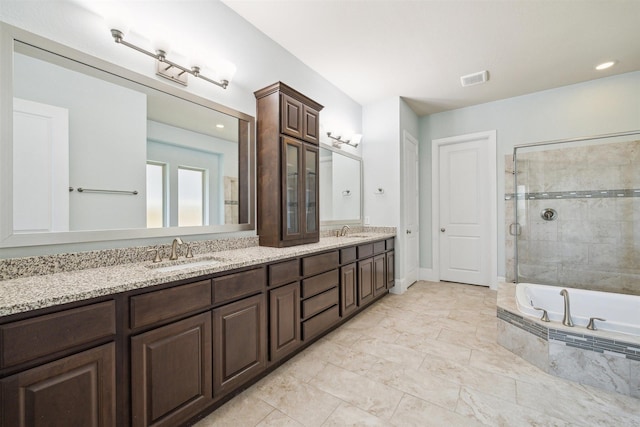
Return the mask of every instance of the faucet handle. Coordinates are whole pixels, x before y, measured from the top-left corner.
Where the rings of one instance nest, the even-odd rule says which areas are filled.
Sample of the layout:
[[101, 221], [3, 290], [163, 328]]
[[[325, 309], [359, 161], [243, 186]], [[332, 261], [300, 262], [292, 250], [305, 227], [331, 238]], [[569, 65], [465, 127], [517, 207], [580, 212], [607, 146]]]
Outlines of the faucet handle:
[[597, 329], [595, 325], [595, 320], [602, 321], [606, 321], [606, 319], [597, 317], [591, 317], [587, 326], [587, 329], [596, 331]]
[[187, 249], [186, 253], [185, 258], [193, 258], [192, 245], [192, 243], [190, 242], [188, 243], [186, 243]]
[[162, 261], [161, 254], [161, 249], [157, 247], [155, 248], [153, 248], [147, 249], [147, 252], [155, 252], [155, 255], [153, 261], [155, 263], [161, 262]]
[[550, 320], [548, 316], [547, 310], [542, 308], [536, 307], [532, 307], [536, 310], [542, 311], [543, 312], [542, 316], [540, 320], [546, 322], [550, 322]]

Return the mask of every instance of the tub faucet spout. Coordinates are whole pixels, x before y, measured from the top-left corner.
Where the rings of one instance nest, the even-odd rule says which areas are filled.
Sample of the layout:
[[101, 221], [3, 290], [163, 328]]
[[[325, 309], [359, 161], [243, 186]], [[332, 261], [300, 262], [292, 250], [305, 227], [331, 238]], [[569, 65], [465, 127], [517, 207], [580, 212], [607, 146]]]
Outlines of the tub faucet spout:
[[564, 315], [563, 319], [562, 324], [566, 326], [573, 327], [574, 325], [571, 317], [570, 310], [569, 294], [567, 290], [565, 289], [561, 289], [560, 293], [564, 298]]

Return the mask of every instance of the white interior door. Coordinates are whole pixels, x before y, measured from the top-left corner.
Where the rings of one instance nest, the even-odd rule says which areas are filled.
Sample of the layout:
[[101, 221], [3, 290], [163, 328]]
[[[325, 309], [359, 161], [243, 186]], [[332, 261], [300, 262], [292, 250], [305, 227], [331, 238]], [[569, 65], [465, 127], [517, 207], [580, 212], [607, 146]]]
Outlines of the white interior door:
[[408, 287], [418, 280], [419, 258], [419, 205], [418, 176], [418, 144], [416, 139], [409, 134], [405, 132], [403, 142], [403, 159], [404, 223], [404, 238], [405, 282]]
[[68, 109], [14, 98], [13, 149], [13, 232], [32, 232], [69, 231], [69, 167]]
[[[491, 150], [486, 133], [452, 138], [437, 145], [438, 171], [438, 202], [437, 222], [438, 228], [434, 231], [437, 235], [440, 280], [489, 286], [495, 281], [496, 269], [495, 252], [496, 230], [494, 225], [495, 209], [495, 178], [495, 149]], [[495, 145], [495, 131], [492, 141]]]

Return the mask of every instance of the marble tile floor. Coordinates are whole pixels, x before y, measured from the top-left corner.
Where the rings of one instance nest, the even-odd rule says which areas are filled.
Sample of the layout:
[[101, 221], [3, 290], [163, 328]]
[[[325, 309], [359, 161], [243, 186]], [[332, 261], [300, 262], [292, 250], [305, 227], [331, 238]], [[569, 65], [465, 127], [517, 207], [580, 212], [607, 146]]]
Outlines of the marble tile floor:
[[222, 426], [468, 426], [640, 426], [640, 400], [564, 380], [547, 374], [496, 344], [496, 293], [487, 288], [451, 283], [437, 283], [420, 281], [402, 295], [389, 295], [293, 358], [269, 375], [196, 424], [197, 427]]

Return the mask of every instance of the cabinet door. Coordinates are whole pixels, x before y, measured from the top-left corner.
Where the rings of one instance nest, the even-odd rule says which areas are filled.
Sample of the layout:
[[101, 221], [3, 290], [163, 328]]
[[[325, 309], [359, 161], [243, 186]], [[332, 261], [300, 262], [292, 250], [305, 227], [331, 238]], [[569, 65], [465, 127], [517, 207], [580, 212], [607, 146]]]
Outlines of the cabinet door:
[[303, 104], [295, 99], [285, 94], [281, 94], [281, 133], [287, 134], [296, 138], [303, 139], [304, 134], [303, 113]]
[[304, 210], [303, 214], [304, 222], [304, 238], [311, 240], [319, 238], [319, 182], [318, 178], [319, 162], [319, 153], [318, 148], [304, 144], [304, 169], [303, 192]]
[[373, 285], [373, 257], [357, 262], [358, 268], [358, 305], [360, 307], [369, 302], [373, 299], [374, 292]]
[[180, 424], [195, 415], [210, 403], [212, 398], [211, 315], [207, 312], [161, 327], [131, 338], [132, 426], [168, 426]]
[[291, 352], [300, 345], [300, 288], [299, 281], [270, 291], [269, 296], [270, 322], [270, 361], [277, 361]]
[[386, 274], [387, 278], [387, 282], [386, 285], [387, 289], [394, 287], [395, 283], [395, 262], [394, 251], [386, 252], [386, 258], [387, 270]]
[[303, 200], [302, 196], [303, 192], [301, 175], [303, 168], [302, 162], [303, 156], [303, 148], [302, 143], [287, 137], [283, 137], [282, 142], [282, 197], [282, 240], [296, 240], [302, 238], [303, 226], [301, 223], [302, 215], [301, 211]]
[[315, 144], [319, 144], [319, 112], [313, 108], [303, 105], [303, 134], [302, 138], [306, 141]]
[[257, 295], [218, 308], [213, 311], [214, 330], [214, 394], [219, 395], [224, 394], [233, 390], [264, 370], [266, 362], [266, 324], [265, 299], [264, 295]]
[[1, 380], [1, 393], [2, 397], [0, 426], [115, 426], [115, 344], [111, 343], [28, 370]]
[[387, 280], [385, 268], [386, 264], [385, 254], [377, 255], [373, 260], [374, 265], [373, 267], [374, 271], [374, 275], [373, 279], [374, 283], [374, 296], [377, 296], [386, 290]]
[[358, 305], [357, 297], [356, 264], [353, 263], [340, 268], [340, 306], [341, 310], [340, 313], [341, 317], [344, 317], [357, 309]]

